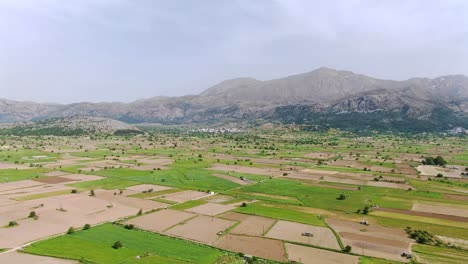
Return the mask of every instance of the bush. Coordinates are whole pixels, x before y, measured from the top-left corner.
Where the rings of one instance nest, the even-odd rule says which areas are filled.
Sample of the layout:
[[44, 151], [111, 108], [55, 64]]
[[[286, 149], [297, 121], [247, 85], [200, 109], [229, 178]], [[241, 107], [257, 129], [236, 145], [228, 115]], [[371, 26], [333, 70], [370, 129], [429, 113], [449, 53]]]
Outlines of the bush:
[[70, 227], [67, 231], [67, 234], [74, 234], [75, 232], [75, 231], [74, 227]]
[[30, 212], [28, 217], [31, 218], [36, 218], [37, 216], [36, 212], [34, 211], [32, 211]]
[[247, 207], [247, 203], [245, 202], [244, 201], [241, 205], [241, 207]]
[[132, 224], [127, 224], [123, 227], [126, 229], [131, 230], [135, 228], [136, 227]]
[[71, 193], [75, 194], [79, 192], [75, 189], [74, 189], [70, 191], [72, 192]]
[[95, 193], [93, 189], [91, 189], [89, 195], [91, 196], [95, 196]]
[[85, 224], [83, 228], [83, 230], [87, 230], [91, 228], [91, 225], [89, 224]]
[[139, 216], [143, 215], [143, 211], [144, 210], [140, 209], [137, 214], [137, 216]]
[[116, 241], [112, 246], [112, 248], [117, 249], [121, 248], [122, 246], [123, 248], [123, 245], [121, 241]]
[[352, 249], [352, 247], [348, 245], [343, 249], [343, 252], [350, 253]]
[[13, 227], [18, 225], [19, 224], [15, 221], [10, 221], [8, 225], [8, 227]]
[[341, 193], [337, 199], [340, 200], [346, 200], [347, 197], [346, 196], [344, 193]]

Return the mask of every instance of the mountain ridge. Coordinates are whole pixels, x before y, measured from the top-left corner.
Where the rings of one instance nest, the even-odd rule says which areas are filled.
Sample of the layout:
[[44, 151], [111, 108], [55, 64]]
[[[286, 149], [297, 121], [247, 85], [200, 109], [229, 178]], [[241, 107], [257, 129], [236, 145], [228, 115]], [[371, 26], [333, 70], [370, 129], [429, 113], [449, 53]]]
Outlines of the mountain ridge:
[[[383, 80], [351, 72], [322, 67], [313, 71], [270, 80], [262, 81], [249, 77], [245, 77], [226, 80], [210, 87], [199, 94], [174, 97], [159, 96], [134, 101], [129, 103], [113, 102], [91, 103], [87, 102], [68, 104], [44, 104], [32, 102], [20, 102], [0, 98], [0, 123], [9, 123], [30, 121], [81, 115], [114, 119], [130, 123], [193, 124], [239, 121], [245, 122], [259, 120], [277, 121], [285, 118], [277, 119], [278, 109], [284, 114], [285, 109], [293, 109], [292, 115], [304, 115], [303, 122], [308, 122], [319, 116], [325, 116], [329, 118], [342, 118], [344, 114], [362, 114], [377, 113], [395, 116], [389, 119], [401, 119], [430, 120], [434, 109], [445, 109], [454, 117], [463, 118], [453, 124], [445, 122], [443, 129], [456, 125], [464, 125], [465, 118], [468, 114], [468, 77], [461, 75], [450, 75], [433, 78], [412, 78], [403, 81]], [[301, 109], [308, 109], [303, 114], [296, 113]]]

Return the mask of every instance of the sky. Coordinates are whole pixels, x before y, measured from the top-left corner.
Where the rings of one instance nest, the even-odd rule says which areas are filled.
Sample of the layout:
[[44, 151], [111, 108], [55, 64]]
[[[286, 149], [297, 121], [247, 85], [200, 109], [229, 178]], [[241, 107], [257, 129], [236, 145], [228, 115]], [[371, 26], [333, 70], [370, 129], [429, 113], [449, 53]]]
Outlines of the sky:
[[452, 74], [468, 74], [468, 1], [462, 0], [341, 0], [331, 1], [297, 0], [0, 0], [0, 98], [25, 101], [69, 103], [74, 102], [129, 101], [156, 96], [177, 96], [198, 93], [223, 80], [241, 77], [252, 77], [262, 80], [279, 78], [324, 67], [347, 70], [380, 78], [401, 80], [413, 77], [433, 77]]

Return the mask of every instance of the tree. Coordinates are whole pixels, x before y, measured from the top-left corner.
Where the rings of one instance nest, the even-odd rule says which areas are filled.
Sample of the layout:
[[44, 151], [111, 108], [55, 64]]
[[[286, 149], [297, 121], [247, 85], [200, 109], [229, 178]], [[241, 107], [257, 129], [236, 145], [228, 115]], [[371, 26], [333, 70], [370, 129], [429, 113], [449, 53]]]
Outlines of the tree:
[[247, 207], [247, 203], [245, 202], [244, 201], [241, 205], [241, 207]]
[[362, 211], [362, 213], [367, 215], [369, 213], [370, 209], [370, 207], [369, 206], [365, 206]]
[[90, 192], [89, 196], [90, 195], [91, 196], [95, 196], [95, 193], [93, 189], [91, 189]]
[[435, 164], [440, 166], [444, 166], [448, 163], [447, 162], [442, 156], [437, 156], [434, 160]]
[[123, 248], [123, 245], [121, 241], [116, 241], [112, 246], [112, 248], [117, 249], [121, 248], [122, 246]]
[[347, 198], [345, 194], [343, 193], [341, 193], [337, 199], [340, 200], [345, 200]]
[[19, 224], [15, 221], [10, 221], [8, 225], [8, 227], [13, 227], [18, 225]]
[[91, 225], [89, 224], [85, 224], [83, 228], [83, 230], [87, 230], [91, 228]]

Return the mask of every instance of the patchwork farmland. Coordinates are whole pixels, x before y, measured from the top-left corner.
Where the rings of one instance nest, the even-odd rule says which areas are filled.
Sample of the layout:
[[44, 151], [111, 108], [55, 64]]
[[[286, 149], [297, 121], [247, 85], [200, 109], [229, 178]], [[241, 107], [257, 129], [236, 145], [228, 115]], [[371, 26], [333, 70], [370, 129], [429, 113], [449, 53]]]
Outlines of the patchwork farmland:
[[[364, 136], [336, 131], [323, 132], [304, 132], [292, 128], [259, 128], [240, 133], [197, 133], [182, 129], [166, 130], [147, 128], [144, 134], [124, 136], [36, 136], [24, 137], [2, 136], [0, 155], [0, 263], [214, 263], [387, 263], [466, 263], [468, 256], [468, 144], [467, 138], [434, 135], [414, 136], [379, 135]], [[438, 155], [444, 160], [444, 164], [428, 164]]]

